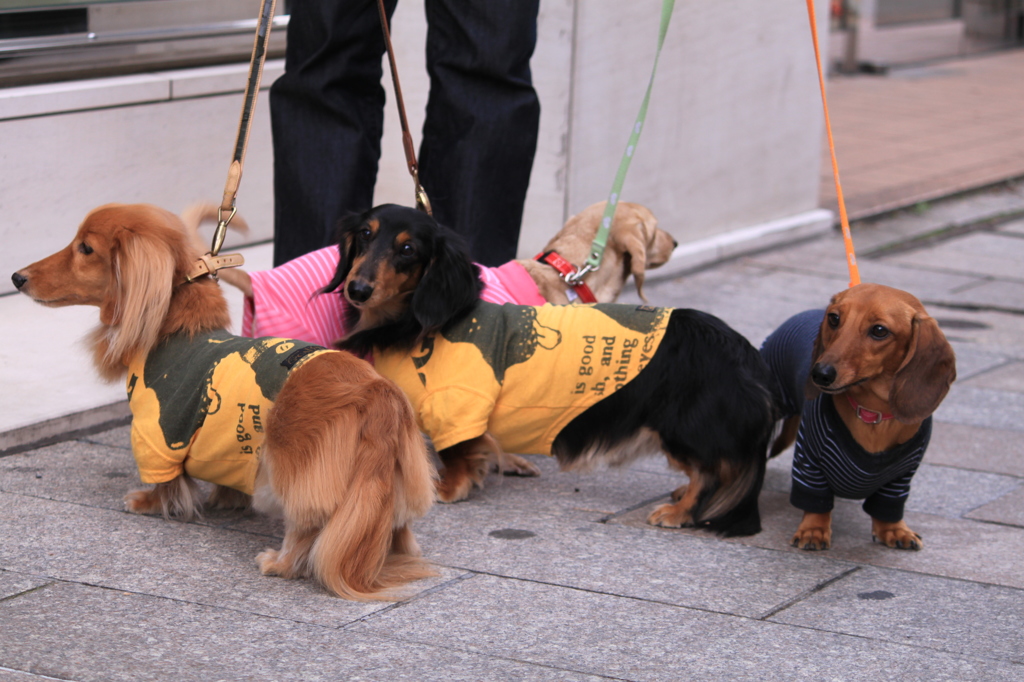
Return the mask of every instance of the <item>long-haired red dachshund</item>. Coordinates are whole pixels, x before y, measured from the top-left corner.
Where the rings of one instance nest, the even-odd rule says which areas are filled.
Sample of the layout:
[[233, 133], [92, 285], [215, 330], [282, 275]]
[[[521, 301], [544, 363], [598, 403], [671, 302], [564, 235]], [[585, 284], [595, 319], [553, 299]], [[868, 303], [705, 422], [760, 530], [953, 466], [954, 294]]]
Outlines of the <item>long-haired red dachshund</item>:
[[133, 415], [132, 447], [143, 481], [155, 487], [130, 493], [125, 499], [129, 511], [190, 518], [201, 508], [193, 477], [216, 483], [210, 504], [236, 507], [251, 501], [258, 510], [283, 512], [286, 530], [281, 550], [267, 549], [256, 558], [262, 573], [290, 578], [313, 577], [335, 595], [357, 600], [397, 598], [400, 585], [433, 573], [420, 557], [409, 523], [426, 513], [434, 498], [433, 468], [408, 401], [398, 388], [353, 355], [279, 338], [243, 339], [224, 332], [230, 321], [219, 285], [208, 276], [186, 281], [198, 255], [189, 246], [180, 220], [169, 212], [149, 205], [106, 205], [88, 214], [70, 246], [13, 274], [15, 287], [46, 306], [95, 305], [100, 310], [100, 325], [92, 335], [95, 363], [102, 377], [112, 381], [125, 375]]
[[675, 493], [676, 502], [659, 506], [649, 515], [649, 523], [669, 527], [696, 525], [730, 535], [752, 534], [761, 530], [757, 499], [762, 484], [773, 417], [770, 374], [755, 348], [722, 321], [699, 311], [610, 304], [536, 307], [492, 304], [478, 301], [479, 280], [455, 234], [438, 228], [428, 216], [406, 207], [382, 206], [346, 220], [340, 228], [341, 261], [328, 290], [339, 289], [351, 304], [352, 315], [342, 347], [373, 354], [377, 370], [396, 381], [410, 397], [422, 427], [431, 436], [444, 466], [438, 489], [439, 500], [450, 502], [466, 498], [473, 485], [480, 486], [493, 461], [509, 457], [504, 451], [556, 455], [563, 468], [584, 468], [598, 461], [621, 465], [640, 455], [663, 450], [671, 466], [686, 472], [691, 481]]
[[918, 550], [924, 543], [902, 518], [912, 479], [930, 440], [932, 415], [956, 378], [955, 354], [934, 318], [930, 317], [919, 300], [907, 292], [881, 285], [864, 283], [835, 294], [826, 310], [812, 310], [793, 316], [765, 340], [761, 351], [777, 379], [777, 400], [785, 421], [770, 454], [774, 456], [796, 441], [792, 473], [791, 502], [805, 513], [790, 543], [807, 550], [829, 549], [832, 540], [831, 517], [834, 496], [864, 500], [863, 508], [871, 516], [873, 538], [891, 548]]

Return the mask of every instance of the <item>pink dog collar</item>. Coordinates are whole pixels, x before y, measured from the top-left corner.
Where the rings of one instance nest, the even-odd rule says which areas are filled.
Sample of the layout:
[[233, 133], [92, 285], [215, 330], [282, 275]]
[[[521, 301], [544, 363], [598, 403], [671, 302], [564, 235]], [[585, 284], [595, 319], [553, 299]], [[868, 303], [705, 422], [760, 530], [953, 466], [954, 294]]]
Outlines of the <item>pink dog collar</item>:
[[894, 415], [886, 413], [870, 410], [862, 406], [847, 394], [847, 398], [851, 406], [856, 410], [856, 414], [859, 419], [867, 424], [874, 425], [878, 424], [885, 420], [890, 420], [894, 418]]

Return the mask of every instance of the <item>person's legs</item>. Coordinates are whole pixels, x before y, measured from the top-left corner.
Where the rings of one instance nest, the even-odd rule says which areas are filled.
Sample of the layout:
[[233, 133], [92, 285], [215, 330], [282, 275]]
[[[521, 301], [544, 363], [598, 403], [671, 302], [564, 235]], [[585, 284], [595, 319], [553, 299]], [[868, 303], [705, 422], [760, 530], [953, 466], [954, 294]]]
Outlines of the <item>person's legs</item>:
[[[380, 153], [385, 93], [381, 85], [384, 46], [376, 0], [299, 0], [291, 5], [285, 72], [271, 87], [270, 100], [274, 155], [275, 224], [274, 265], [279, 264], [332, 243], [335, 221], [349, 212], [365, 210], [371, 206]], [[389, 17], [398, 0], [385, 0]]]
[[419, 161], [421, 179], [439, 222], [455, 229], [466, 238], [476, 262], [497, 267], [514, 258], [537, 140], [540, 106], [532, 84], [529, 62], [536, 42], [536, 21], [540, 0], [425, 0], [428, 27], [427, 60], [431, 83]]

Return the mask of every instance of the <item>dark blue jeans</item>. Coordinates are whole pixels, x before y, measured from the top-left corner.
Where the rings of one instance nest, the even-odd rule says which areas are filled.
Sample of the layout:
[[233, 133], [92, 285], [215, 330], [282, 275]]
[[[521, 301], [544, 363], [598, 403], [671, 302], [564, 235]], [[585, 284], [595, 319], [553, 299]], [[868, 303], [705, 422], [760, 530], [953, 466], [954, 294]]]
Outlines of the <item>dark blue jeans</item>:
[[[430, 89], [419, 155], [420, 179], [431, 200], [435, 218], [463, 235], [478, 263], [495, 266], [514, 258], [536, 145], [540, 106], [533, 86], [529, 62], [535, 46], [539, 0], [426, 0], [427, 55]], [[294, 0], [291, 4], [285, 72], [271, 87], [270, 98], [274, 154], [275, 219], [275, 266], [333, 242], [337, 219], [371, 207], [381, 149], [385, 95], [381, 82], [384, 44], [375, 0]], [[398, 66], [406, 87], [418, 76]], [[398, 0], [385, 0], [388, 15], [392, 14]], [[385, 153], [404, 156], [400, 144]], [[409, 179], [409, 205], [413, 205], [412, 183]]]

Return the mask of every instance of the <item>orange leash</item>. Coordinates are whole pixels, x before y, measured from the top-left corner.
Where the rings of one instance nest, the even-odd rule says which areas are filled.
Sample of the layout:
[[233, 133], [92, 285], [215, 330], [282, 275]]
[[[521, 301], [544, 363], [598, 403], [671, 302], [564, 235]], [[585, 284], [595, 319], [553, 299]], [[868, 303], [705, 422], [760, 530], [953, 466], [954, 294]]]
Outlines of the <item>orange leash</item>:
[[827, 103], [826, 92], [818, 38], [814, 0], [806, 0], [807, 4], [817, 69], [823, 105], [826, 128], [836, 189], [841, 225], [850, 277], [850, 287], [860, 284], [860, 277], [841, 184]]

